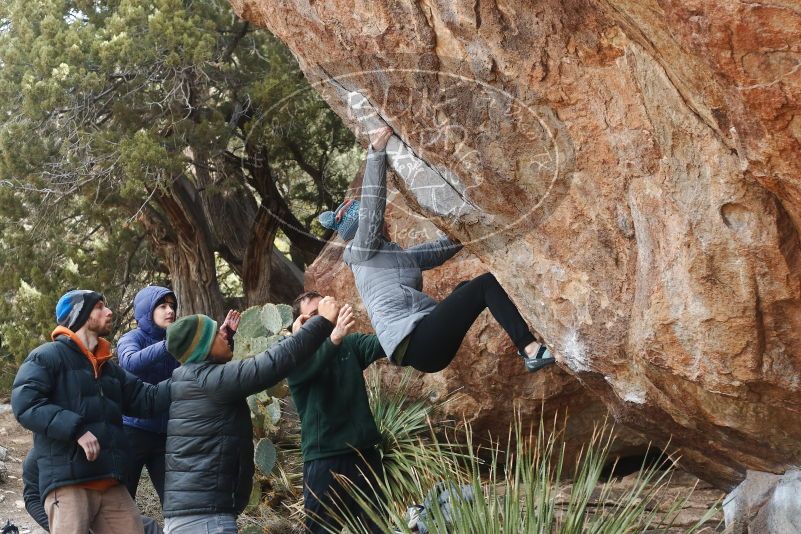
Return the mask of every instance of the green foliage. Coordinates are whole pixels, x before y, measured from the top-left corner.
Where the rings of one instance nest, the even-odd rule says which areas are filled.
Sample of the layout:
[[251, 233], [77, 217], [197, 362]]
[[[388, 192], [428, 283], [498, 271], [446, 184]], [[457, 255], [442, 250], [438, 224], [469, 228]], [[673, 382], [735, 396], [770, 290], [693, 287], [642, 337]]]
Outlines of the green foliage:
[[[276, 495], [274, 487], [280, 485], [282, 481], [293, 488], [296, 482], [294, 474], [302, 463], [298, 461], [299, 452], [295, 450], [279, 450], [273, 440], [285, 437], [284, 427], [295, 427], [294, 423], [284, 420], [280, 399], [286, 397], [289, 393], [286, 380], [264, 391], [249, 396], [247, 400], [254, 426], [254, 432], [259, 438], [254, 451], [254, 461], [258, 470], [254, 480], [254, 490], [247, 509], [256, 515], [259, 509], [267, 506], [264, 500]], [[247, 358], [264, 351], [288, 335], [288, 329], [292, 321], [290, 306], [269, 304], [254, 306], [244, 311], [235, 338], [235, 358]], [[291, 438], [292, 446], [296, 447], [297, 443]]]
[[247, 309], [242, 313], [239, 327], [234, 338], [235, 342], [234, 357], [238, 359], [242, 359], [264, 351], [282, 339], [288, 333], [287, 329], [291, 324], [291, 314], [288, 322], [283, 308], [290, 308], [285, 305], [277, 305], [268, 303], [262, 306], [254, 306]]
[[261, 314], [261, 307], [254, 306], [242, 312], [240, 323], [235, 338], [236, 343], [249, 343], [258, 338], [266, 337], [269, 333], [267, 327], [263, 324]]
[[130, 326], [132, 297], [137, 290], [148, 283], [164, 283], [166, 278], [160, 263], [139, 229], [131, 225], [118, 224], [119, 210], [111, 207], [105, 208], [84, 197], [69, 198], [69, 209], [52, 211], [29, 217], [36, 209], [22, 193], [0, 186], [0, 264], [4, 265], [0, 273], [0, 333], [3, 348], [19, 364], [32, 348], [48, 340], [55, 325], [54, 309], [58, 298], [70, 288], [95, 289], [104, 293], [107, 303], [114, 313], [114, 337]]
[[[245, 310], [242, 314], [239, 327], [234, 337], [235, 344], [234, 357], [238, 359], [246, 358], [265, 351], [271, 346], [283, 339], [288, 333], [287, 329], [291, 324], [291, 308], [285, 305], [277, 305], [268, 303], [262, 306], [254, 306]], [[267, 435], [276, 430], [281, 418], [281, 411], [279, 399], [285, 397], [288, 393], [285, 381], [267, 390], [248, 397], [247, 401], [252, 413], [255, 426], [261, 434]], [[287, 320], [286, 308], [290, 308], [290, 314]]]
[[277, 304], [276, 306], [278, 310], [281, 317], [281, 323], [283, 329], [289, 329], [293, 322], [293, 317], [292, 306], [285, 304]]
[[[212, 186], [245, 188], [244, 180], [233, 180], [231, 165], [246, 162], [245, 144], [261, 146], [290, 201], [319, 203], [325, 196], [342, 191], [355, 171], [356, 159], [349, 158], [356, 146], [352, 135], [306, 82], [289, 51], [266, 31], [256, 30], [237, 18], [226, 1], [202, 0], [187, 4], [179, 0], [105, 0], [88, 3], [81, 0], [8, 0], [0, 16], [7, 23], [0, 35], [0, 106], [9, 118], [0, 130], [0, 175], [21, 182], [39, 179], [74, 190], [84, 178], [103, 178], [139, 203], [147, 196], [143, 186], [151, 180], [163, 181], [178, 174], [195, 175], [195, 166], [206, 156], [229, 154], [227, 169]], [[60, 174], [56, 183], [42, 173], [47, 169]]]
[[273, 425], [277, 425], [280, 421], [282, 412], [280, 407], [280, 403], [278, 398], [273, 398], [271, 403], [266, 407], [266, 411], [270, 421]]
[[[422, 444], [431, 442], [431, 419], [437, 420], [438, 415], [447, 399], [435, 403], [413, 400], [411, 396], [411, 373], [405, 373], [395, 392], [389, 392], [381, 386], [380, 378], [375, 370], [370, 370], [368, 377], [368, 393], [372, 411], [381, 436], [380, 449], [385, 470], [392, 482], [397, 488], [408, 487], [408, 480], [416, 478], [420, 463], [426, 465], [430, 470], [446, 477], [450, 472], [459, 470], [459, 465], [452, 459], [460, 456], [459, 447], [444, 444], [423, 448]], [[302, 480], [303, 464], [300, 448], [300, 434], [299, 421], [289, 419], [287, 431], [280, 433], [280, 441], [274, 441], [277, 449], [278, 462], [272, 474], [266, 481], [279, 501], [295, 518], [299, 518], [303, 508], [302, 498], [303, 494]], [[451, 450], [453, 456], [443, 456], [437, 448]], [[443, 421], [437, 421], [439, 428], [445, 427]], [[416, 495], [413, 490], [408, 490], [408, 496]]]
[[[433, 404], [424, 400], [415, 399], [411, 387], [411, 373], [406, 372], [393, 392], [386, 391], [382, 386], [377, 373], [373, 368], [369, 382], [368, 394], [373, 415], [381, 437], [382, 462], [387, 479], [387, 484], [394, 488], [397, 494], [406, 493], [407, 500], [417, 493], [414, 483], [422, 466], [435, 477], [444, 479], [452, 474], [460, 472], [460, 464], [457, 460], [463, 455], [459, 447], [433, 440], [432, 418], [440, 411], [447, 398]], [[437, 425], [441, 432], [448, 427], [440, 421]]]
[[260, 506], [262, 495], [261, 485], [258, 479], [254, 479], [251, 491], [246, 509], [252, 511], [256, 509]]
[[271, 304], [264, 305], [260, 312], [260, 317], [261, 321], [269, 335], [276, 335], [284, 328], [283, 321], [281, 314], [276, 306]]
[[[306, 82], [289, 51], [278, 40], [238, 19], [227, 2], [216, 0], [185, 2], [178, 0], [8, 0], [0, 4], [0, 263], [0, 309], [4, 344], [20, 360], [30, 348], [48, 337], [56, 298], [69, 287], [95, 287], [107, 293], [121, 325], [131, 318], [126, 312], [133, 291], [145, 283], [164, 283], [179, 274], [169, 250], [181, 250], [181, 240], [200, 240], [228, 264], [223, 287], [242, 299], [253, 288], [241, 283], [259, 206], [285, 206], [300, 218], [305, 229], [317, 232], [312, 215], [344, 191], [358, 164], [359, 151], [354, 138]], [[193, 215], [192, 221], [175, 221], [177, 213]], [[314, 256], [293, 258], [301, 267]], [[220, 291], [207, 283], [195, 291]], [[188, 278], [180, 286], [189, 287], [196, 281]]]
[[0, 344], [0, 391], [6, 392], [6, 394], [10, 394], [13, 382], [17, 369], [17, 362], [12, 354], [4, 350], [1, 341]]
[[[382, 437], [381, 449], [385, 475], [376, 488], [387, 496], [385, 505], [375, 506], [375, 500], [351, 487], [347, 491], [384, 532], [408, 532], [407, 506], [422, 502], [439, 482], [447, 486], [468, 485], [479, 498], [456, 507], [450, 515], [435, 504], [426, 523], [431, 533], [449, 532], [479, 534], [555, 533], [562, 534], [617, 534], [646, 532], [682, 532], [692, 534], [709, 525], [720, 512], [718, 503], [712, 506], [696, 524], [683, 530], [672, 527], [693, 493], [669, 492], [673, 458], [653, 467], [645, 467], [623, 488], [601, 481], [601, 471], [609, 462], [609, 453], [613, 440], [613, 430], [605, 425], [599, 427], [571, 470], [564, 465], [564, 433], [557, 428], [546, 434], [546, 425], [540, 424], [536, 433], [524, 432], [520, 419], [511, 424], [509, 447], [502, 449], [495, 445], [484, 446], [480, 454], [468, 423], [457, 443], [441, 435], [449, 426], [437, 418], [444, 400], [434, 404], [410, 399], [410, 375], [405, 375], [394, 393], [382, 388], [377, 372], [370, 372], [368, 391], [374, 416]], [[298, 522], [302, 517], [302, 463], [298, 449], [299, 435], [295, 439], [276, 445], [278, 461], [270, 477], [261, 481], [271, 489], [264, 493], [292, 512]], [[352, 534], [367, 532], [358, 519], [337, 509], [332, 511]], [[262, 505], [261, 516], [273, 516]], [[284, 497], [276, 500], [276, 492]]]
[[[437, 500], [433, 500], [425, 523], [431, 532], [468, 532], [478, 534], [527, 533], [592, 534], [616, 534], [664, 531], [672, 527], [690, 495], [667, 496], [670, 481], [672, 460], [667, 460], [665, 464], [642, 468], [626, 491], [612, 493], [613, 484], [601, 484], [601, 471], [608, 461], [614, 431], [606, 426], [598, 428], [571, 472], [564, 476], [564, 444], [558, 431], [545, 435], [543, 423], [536, 435], [524, 432], [518, 419], [509, 433], [513, 438], [506, 450], [491, 446], [486, 452], [491, 459], [486, 463], [479, 458], [468, 424], [462, 451], [435, 437], [418, 445], [421, 449], [431, 449], [444, 461], [460, 466], [443, 477], [442, 470], [431, 463], [418, 461], [412, 456], [408, 467], [415, 475], [401, 485], [390, 477], [380, 481], [378, 490], [386, 496], [386, 504], [379, 505], [351, 485], [347, 491], [384, 532], [408, 532], [405, 510], [413, 502], [422, 502], [434, 486], [457, 488], [468, 485], [476, 497], [472, 500], [455, 499], [455, 505], [446, 513]], [[358, 519], [340, 511], [339, 516], [351, 533], [368, 532]], [[693, 526], [683, 531], [689, 534], [698, 532], [720, 511], [716, 504]], [[415, 499], [409, 500], [409, 489], [414, 489]]]

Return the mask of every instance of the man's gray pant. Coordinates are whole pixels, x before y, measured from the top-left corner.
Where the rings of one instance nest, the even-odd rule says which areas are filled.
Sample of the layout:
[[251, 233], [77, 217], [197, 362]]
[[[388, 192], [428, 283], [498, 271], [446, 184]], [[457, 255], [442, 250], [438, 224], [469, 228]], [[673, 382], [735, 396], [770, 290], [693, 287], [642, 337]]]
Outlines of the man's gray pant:
[[166, 518], [164, 530], [165, 534], [237, 534], [236, 516], [232, 514], [198, 514], [196, 515], [191, 515]]

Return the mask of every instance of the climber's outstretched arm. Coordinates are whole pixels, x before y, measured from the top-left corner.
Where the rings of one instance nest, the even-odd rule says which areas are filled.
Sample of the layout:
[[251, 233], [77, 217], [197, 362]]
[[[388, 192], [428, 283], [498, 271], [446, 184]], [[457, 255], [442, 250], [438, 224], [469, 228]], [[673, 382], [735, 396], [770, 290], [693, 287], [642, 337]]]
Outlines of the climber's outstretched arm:
[[387, 164], [385, 147], [392, 134], [392, 129], [384, 128], [371, 137], [371, 144], [367, 158], [362, 187], [358, 229], [349, 248], [349, 260], [354, 263], [365, 261], [378, 252], [383, 231], [387, 192], [386, 185], [386, 178]]
[[405, 252], [413, 256], [420, 269], [425, 270], [431, 269], [441, 265], [461, 250], [463, 246], [459, 243], [447, 238], [442, 238], [437, 240], [425, 243], [408, 248]]

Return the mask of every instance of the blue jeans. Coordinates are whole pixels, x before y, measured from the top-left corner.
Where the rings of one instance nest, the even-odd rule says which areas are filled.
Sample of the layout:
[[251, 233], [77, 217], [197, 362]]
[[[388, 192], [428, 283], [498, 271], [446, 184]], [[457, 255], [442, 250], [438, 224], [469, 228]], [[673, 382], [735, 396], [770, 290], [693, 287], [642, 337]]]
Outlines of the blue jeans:
[[173, 517], [165, 519], [165, 526], [164, 530], [165, 534], [237, 534], [236, 516], [232, 514], [197, 514], [192, 515]]

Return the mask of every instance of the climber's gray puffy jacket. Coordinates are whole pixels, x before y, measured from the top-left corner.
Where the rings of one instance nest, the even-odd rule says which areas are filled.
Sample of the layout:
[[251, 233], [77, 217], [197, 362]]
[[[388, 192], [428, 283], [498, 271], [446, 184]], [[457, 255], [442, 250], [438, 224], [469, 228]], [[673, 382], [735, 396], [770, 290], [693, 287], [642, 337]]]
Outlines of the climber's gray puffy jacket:
[[320, 345], [331, 333], [334, 325], [323, 317], [313, 317], [295, 334], [255, 357], [218, 364], [205, 361], [181, 366], [173, 372], [171, 393], [173, 401], [167, 428], [164, 517], [211, 513], [240, 514], [248, 502], [253, 484], [254, 466], [254, 453], [251, 418], [246, 398], [276, 383], [309, 362]]
[[343, 258], [354, 274], [357, 289], [364, 303], [374, 329], [385, 352], [390, 358], [398, 345], [435, 306], [436, 302], [422, 291], [422, 271], [439, 266], [461, 250], [462, 246], [446, 238], [404, 249], [383, 236], [384, 213], [386, 205], [386, 152], [372, 150], [368, 154], [362, 189], [358, 229], [354, 238], [346, 247]]

